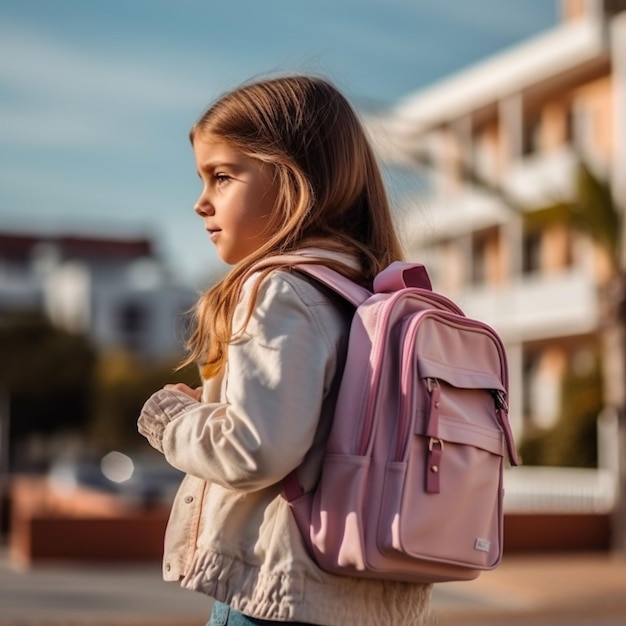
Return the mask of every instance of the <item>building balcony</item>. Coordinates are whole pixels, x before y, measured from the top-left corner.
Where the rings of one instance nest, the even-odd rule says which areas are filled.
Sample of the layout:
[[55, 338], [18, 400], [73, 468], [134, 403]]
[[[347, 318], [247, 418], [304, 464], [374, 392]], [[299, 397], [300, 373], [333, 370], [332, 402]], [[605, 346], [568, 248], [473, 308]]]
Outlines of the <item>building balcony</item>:
[[411, 246], [420, 250], [438, 240], [459, 237], [498, 224], [506, 224], [511, 218], [511, 211], [499, 198], [480, 189], [467, 186], [455, 192], [439, 194], [412, 202], [410, 206], [402, 207], [401, 213], [412, 217], [403, 219], [403, 231]]
[[532, 275], [521, 277], [511, 284], [499, 288], [483, 287], [468, 289], [457, 301], [468, 316], [480, 319], [492, 326], [509, 343], [585, 334], [597, 328], [599, 321], [599, 306], [597, 290], [592, 278], [587, 272], [577, 268], [555, 276]]
[[504, 180], [503, 186], [507, 194], [522, 208], [526, 210], [540, 209], [558, 202], [572, 200], [576, 194], [578, 160], [573, 150], [568, 146], [563, 146], [560, 150], [548, 153], [536, 153], [517, 160], [508, 170]]
[[[560, 150], [546, 154], [538, 153], [517, 160], [506, 173], [501, 190], [471, 184], [445, 185], [441, 178], [438, 186], [441, 191], [425, 200], [421, 199], [407, 210], [403, 208], [403, 213], [411, 212], [415, 217], [411, 222], [409, 237], [416, 243], [423, 245], [441, 238], [454, 238], [496, 225], [508, 223], [514, 216], [551, 206], [558, 202], [573, 200], [577, 187], [577, 171], [578, 161], [574, 152], [568, 145]], [[514, 207], [507, 205], [508, 198], [514, 203]]]

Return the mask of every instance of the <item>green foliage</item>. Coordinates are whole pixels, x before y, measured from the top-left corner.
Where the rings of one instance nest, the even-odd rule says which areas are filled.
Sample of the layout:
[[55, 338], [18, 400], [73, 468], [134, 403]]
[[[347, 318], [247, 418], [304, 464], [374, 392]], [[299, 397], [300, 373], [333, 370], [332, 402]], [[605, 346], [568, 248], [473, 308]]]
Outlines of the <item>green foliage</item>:
[[540, 466], [545, 465], [544, 459], [546, 455], [545, 450], [548, 443], [548, 437], [551, 432], [541, 429], [536, 429], [532, 431], [524, 433], [524, 437], [518, 446], [518, 452], [525, 466]]
[[620, 214], [612, 196], [608, 181], [601, 180], [594, 175], [589, 168], [581, 163], [578, 174], [578, 188], [577, 199], [572, 208], [573, 224], [588, 233], [599, 243], [607, 248], [613, 259], [616, 259], [619, 244], [620, 228]]
[[194, 388], [200, 384], [196, 368], [190, 367], [180, 371], [174, 371], [177, 363], [169, 362], [145, 363], [127, 352], [104, 353], [99, 358], [94, 387], [94, 412], [89, 433], [89, 438], [93, 444], [103, 447], [111, 447], [136, 448], [144, 445], [144, 439], [137, 432], [137, 420], [143, 405], [150, 395], [168, 383], [183, 382]]
[[34, 433], [48, 434], [62, 430], [82, 430], [89, 420], [92, 376], [95, 367], [96, 353], [86, 338], [54, 328], [39, 315], [26, 314], [21, 316], [3, 317], [0, 321], [0, 383], [9, 397], [11, 414], [11, 438], [13, 442]]
[[176, 362], [146, 362], [125, 352], [111, 353], [98, 353], [84, 336], [69, 333], [55, 328], [40, 315], [26, 314], [0, 318], [0, 386], [9, 396], [11, 416], [10, 435], [13, 448], [34, 435], [49, 437], [62, 433], [73, 432], [81, 435], [95, 448], [125, 447], [130, 448], [142, 446], [145, 440], [137, 433], [136, 422], [143, 404], [152, 393], [167, 383], [182, 382], [194, 387], [199, 385], [199, 377], [195, 367], [189, 367], [176, 372]]
[[524, 226], [526, 230], [531, 231], [544, 229], [555, 224], [569, 224], [571, 219], [572, 206], [562, 202], [557, 203], [543, 207], [543, 208], [524, 214]]
[[549, 430], [538, 430], [528, 435], [520, 445], [520, 454], [525, 465], [536, 465], [574, 467], [597, 467], [597, 437], [596, 422], [603, 405], [600, 359], [596, 356], [593, 368], [582, 374], [577, 374], [574, 370], [570, 370], [563, 381], [563, 400], [561, 414], [555, 426]]
[[578, 167], [577, 179], [576, 183], [577, 189], [575, 200], [571, 202], [559, 201], [541, 208], [523, 214], [525, 229], [530, 231], [544, 229], [553, 224], [568, 224], [589, 236], [608, 251], [612, 259], [617, 260], [620, 231], [620, 213], [614, 201], [608, 181], [600, 180], [582, 161]]

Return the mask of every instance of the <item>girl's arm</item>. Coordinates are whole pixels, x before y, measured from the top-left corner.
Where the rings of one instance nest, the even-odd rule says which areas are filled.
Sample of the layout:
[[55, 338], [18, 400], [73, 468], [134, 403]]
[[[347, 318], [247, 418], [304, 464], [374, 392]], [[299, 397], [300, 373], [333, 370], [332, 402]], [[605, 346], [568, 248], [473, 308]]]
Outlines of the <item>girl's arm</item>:
[[[323, 399], [332, 382], [336, 367], [337, 350], [345, 329], [339, 311], [322, 293], [303, 279], [284, 272], [275, 272], [266, 279], [260, 289], [255, 311], [244, 336], [230, 345], [222, 403], [200, 403], [178, 390], [166, 389], [155, 393], [143, 409], [154, 412], [157, 406], [168, 418], [163, 430], [162, 449], [169, 463], [183, 471], [231, 488], [256, 489], [275, 483], [300, 464], [313, 442], [321, 411]], [[245, 297], [239, 311], [246, 311]]]

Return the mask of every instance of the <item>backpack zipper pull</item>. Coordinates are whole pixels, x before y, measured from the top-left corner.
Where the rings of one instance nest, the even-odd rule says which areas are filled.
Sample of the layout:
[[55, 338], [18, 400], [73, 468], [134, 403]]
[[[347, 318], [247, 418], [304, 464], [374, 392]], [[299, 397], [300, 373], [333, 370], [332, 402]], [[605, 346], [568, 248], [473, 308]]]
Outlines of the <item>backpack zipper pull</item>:
[[496, 413], [499, 422], [504, 434], [510, 464], [514, 466], [520, 465], [521, 461], [518, 455], [515, 447], [514, 440], [508, 418], [509, 408], [507, 401], [507, 397], [505, 392], [501, 390], [492, 390], [492, 394], [494, 398], [496, 409]]
[[437, 379], [433, 378], [427, 378], [427, 387], [430, 394], [430, 402], [426, 435], [428, 436], [428, 453], [426, 457], [425, 485], [426, 493], [440, 493], [440, 474], [442, 455], [444, 447], [443, 441], [439, 437], [439, 412], [441, 392], [441, 388]]
[[506, 414], [508, 414], [509, 408], [507, 403], [506, 396], [505, 392], [498, 390], [493, 390], [492, 392], [497, 408], [502, 411]]

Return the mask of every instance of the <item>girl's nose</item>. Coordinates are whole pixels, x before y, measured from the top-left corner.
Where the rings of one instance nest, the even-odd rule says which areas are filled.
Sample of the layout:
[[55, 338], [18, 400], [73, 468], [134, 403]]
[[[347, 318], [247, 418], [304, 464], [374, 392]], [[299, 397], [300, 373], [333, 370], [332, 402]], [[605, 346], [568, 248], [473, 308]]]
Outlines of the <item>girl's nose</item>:
[[194, 206], [195, 213], [201, 217], [209, 216], [214, 214], [214, 210], [210, 202], [209, 202], [202, 196], [199, 197]]

